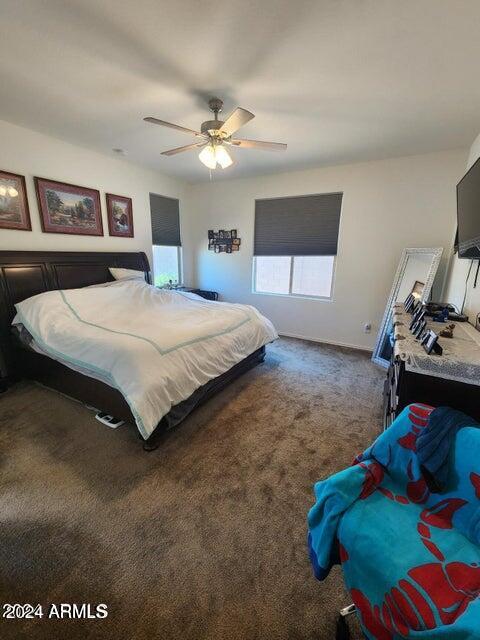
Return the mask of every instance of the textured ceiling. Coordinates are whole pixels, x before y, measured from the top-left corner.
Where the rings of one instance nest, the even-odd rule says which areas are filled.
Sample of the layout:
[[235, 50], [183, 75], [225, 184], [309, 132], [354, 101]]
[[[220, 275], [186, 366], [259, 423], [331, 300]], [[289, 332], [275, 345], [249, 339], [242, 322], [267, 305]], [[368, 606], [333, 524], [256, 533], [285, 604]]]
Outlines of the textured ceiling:
[[285, 153], [235, 149], [235, 163], [221, 177], [233, 177], [373, 159], [468, 146], [480, 128], [480, 86], [478, 68], [480, 57], [480, 2], [476, 0], [243, 0], [162, 2], [157, 0], [2, 0], [0, 7], [0, 118], [108, 153], [114, 148], [124, 148], [129, 160], [190, 181], [209, 180], [209, 172], [192, 152], [169, 158], [160, 156], [160, 151], [190, 143], [189, 135], [143, 123], [142, 116], [151, 115], [196, 129], [209, 115], [205, 100], [216, 94], [225, 101], [225, 113], [239, 105], [257, 114], [237, 135], [289, 143]]

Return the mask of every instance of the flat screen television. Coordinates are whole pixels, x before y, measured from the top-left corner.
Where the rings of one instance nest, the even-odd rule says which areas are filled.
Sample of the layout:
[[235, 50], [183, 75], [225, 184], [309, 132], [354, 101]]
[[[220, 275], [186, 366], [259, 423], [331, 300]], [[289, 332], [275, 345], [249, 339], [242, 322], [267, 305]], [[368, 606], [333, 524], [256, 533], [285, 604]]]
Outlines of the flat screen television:
[[457, 212], [458, 234], [458, 256], [461, 258], [480, 259], [480, 157], [473, 165], [457, 185]]

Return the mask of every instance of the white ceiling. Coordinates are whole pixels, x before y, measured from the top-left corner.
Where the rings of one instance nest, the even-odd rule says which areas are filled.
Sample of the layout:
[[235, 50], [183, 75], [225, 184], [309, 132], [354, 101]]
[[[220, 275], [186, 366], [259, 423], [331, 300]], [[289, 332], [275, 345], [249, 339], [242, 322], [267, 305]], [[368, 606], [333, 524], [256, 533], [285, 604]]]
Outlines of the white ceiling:
[[160, 151], [190, 143], [188, 135], [142, 122], [144, 116], [151, 115], [196, 129], [209, 115], [205, 100], [215, 94], [225, 100], [225, 114], [238, 105], [255, 112], [256, 118], [239, 132], [239, 136], [289, 143], [285, 153], [235, 149], [236, 164], [223, 172], [224, 178], [381, 158], [468, 146], [480, 129], [480, 2], [476, 0], [176, 0], [1, 0], [0, 7], [0, 118], [108, 153], [114, 148], [125, 148], [129, 160], [190, 181], [209, 180], [209, 173], [192, 151], [175, 157], [161, 157]]

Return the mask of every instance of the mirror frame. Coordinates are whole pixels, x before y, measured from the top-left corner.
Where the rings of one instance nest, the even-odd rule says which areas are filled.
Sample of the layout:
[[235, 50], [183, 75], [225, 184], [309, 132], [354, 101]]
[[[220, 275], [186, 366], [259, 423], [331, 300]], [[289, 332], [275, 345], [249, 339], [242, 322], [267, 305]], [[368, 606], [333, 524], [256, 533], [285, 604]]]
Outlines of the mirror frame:
[[386, 368], [390, 365], [389, 361], [380, 357], [381, 350], [384, 343], [386, 331], [392, 314], [393, 304], [397, 301], [397, 297], [406, 268], [410, 256], [422, 254], [432, 254], [432, 261], [420, 300], [425, 301], [429, 297], [433, 284], [440, 262], [443, 251], [442, 247], [435, 248], [408, 248], [404, 249], [398, 266], [379, 330], [372, 355], [372, 361], [376, 364]]

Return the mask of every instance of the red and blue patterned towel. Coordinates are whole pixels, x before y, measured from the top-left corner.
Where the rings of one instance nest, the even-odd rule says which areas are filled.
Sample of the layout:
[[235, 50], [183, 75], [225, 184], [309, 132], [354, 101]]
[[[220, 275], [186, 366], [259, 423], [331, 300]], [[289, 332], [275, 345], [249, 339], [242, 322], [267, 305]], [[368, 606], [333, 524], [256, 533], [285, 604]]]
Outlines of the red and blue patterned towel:
[[[429, 424], [432, 408], [416, 404], [406, 408], [390, 427], [355, 462], [353, 466], [315, 485], [316, 502], [308, 516], [310, 556], [316, 577], [324, 580], [334, 562], [341, 561], [346, 584], [356, 606], [365, 635], [372, 640], [394, 640], [405, 638], [463, 640], [480, 638], [480, 429], [472, 419], [470, 427], [458, 414], [459, 425], [451, 412], [437, 413]], [[441, 477], [442, 493], [435, 493], [435, 469]], [[442, 429], [442, 419], [451, 421], [451, 429]], [[417, 441], [422, 443], [422, 454], [417, 454]]]

